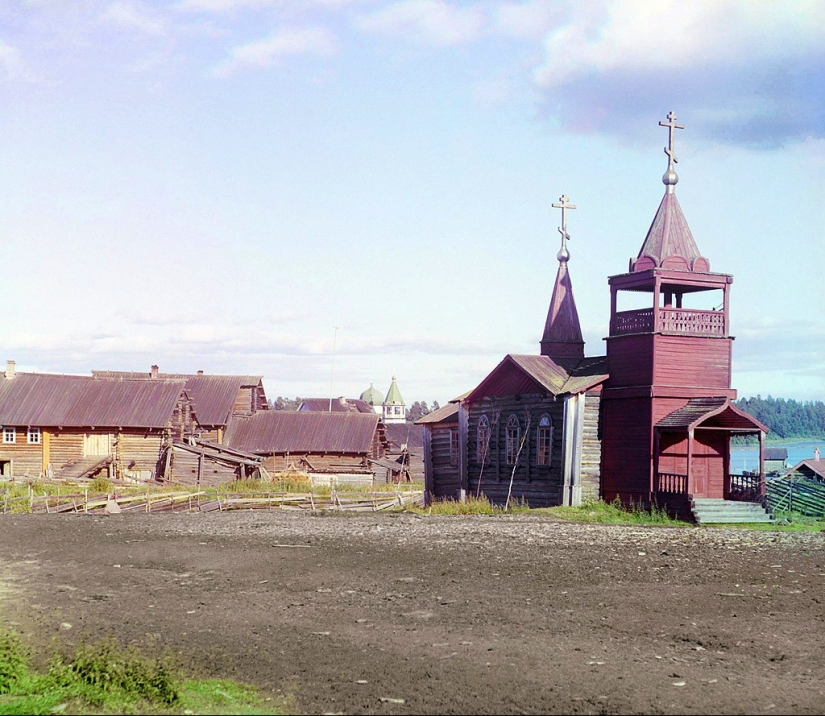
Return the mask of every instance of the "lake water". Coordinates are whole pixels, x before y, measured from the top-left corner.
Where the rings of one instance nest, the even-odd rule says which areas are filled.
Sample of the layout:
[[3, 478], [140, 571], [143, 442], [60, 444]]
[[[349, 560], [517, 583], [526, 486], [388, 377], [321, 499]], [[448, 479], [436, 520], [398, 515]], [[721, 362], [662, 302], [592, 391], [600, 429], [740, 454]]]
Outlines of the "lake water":
[[[772, 443], [765, 447], [778, 448], [786, 448], [788, 452], [788, 457], [785, 465], [789, 468], [794, 466], [804, 459], [814, 459], [814, 448], [819, 447], [821, 455], [821, 459], [825, 460], [825, 440], [788, 443]], [[758, 445], [750, 445], [746, 446], [731, 446], [730, 472], [740, 473], [744, 470], [755, 471], [758, 467]]]

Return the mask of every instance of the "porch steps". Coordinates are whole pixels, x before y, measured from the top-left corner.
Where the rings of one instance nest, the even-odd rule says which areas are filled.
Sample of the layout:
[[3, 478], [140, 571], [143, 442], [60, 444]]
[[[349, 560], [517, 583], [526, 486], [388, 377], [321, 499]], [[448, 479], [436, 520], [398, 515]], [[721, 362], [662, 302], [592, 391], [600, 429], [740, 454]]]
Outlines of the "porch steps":
[[708, 498], [694, 498], [691, 502], [692, 511], [697, 524], [720, 523], [768, 523], [773, 521], [774, 517], [769, 510], [758, 503]]

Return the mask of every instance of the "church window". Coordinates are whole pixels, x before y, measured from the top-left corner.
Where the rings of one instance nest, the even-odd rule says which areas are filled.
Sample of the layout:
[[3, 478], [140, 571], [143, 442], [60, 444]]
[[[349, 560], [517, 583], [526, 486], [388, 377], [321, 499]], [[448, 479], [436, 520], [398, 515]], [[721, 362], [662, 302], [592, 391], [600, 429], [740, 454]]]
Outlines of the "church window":
[[506, 431], [506, 464], [511, 465], [515, 464], [518, 453], [520, 434], [520, 427], [518, 419], [515, 415], [511, 415], [507, 422]]
[[553, 427], [551, 418], [547, 414], [541, 416], [537, 430], [537, 464], [540, 466], [548, 466], [551, 464], [552, 452]]
[[450, 429], [450, 464], [454, 466], [458, 464], [459, 446], [459, 435], [457, 429]]
[[477, 462], [484, 463], [487, 459], [489, 451], [490, 435], [490, 424], [487, 415], [481, 415], [477, 429]]

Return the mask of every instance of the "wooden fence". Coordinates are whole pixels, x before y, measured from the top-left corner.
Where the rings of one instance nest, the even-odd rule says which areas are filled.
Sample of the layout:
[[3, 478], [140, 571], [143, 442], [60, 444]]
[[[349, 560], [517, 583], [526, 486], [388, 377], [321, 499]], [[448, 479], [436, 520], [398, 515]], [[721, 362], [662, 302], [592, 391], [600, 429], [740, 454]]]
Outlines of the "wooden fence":
[[341, 510], [373, 512], [424, 504], [423, 490], [411, 490], [391, 492], [344, 492], [335, 490], [321, 493], [256, 492], [230, 493], [218, 495], [204, 491], [152, 492], [141, 494], [116, 494], [89, 496], [87, 492], [71, 494], [39, 495], [31, 487], [28, 495], [12, 498], [5, 492], [2, 499], [3, 513], [96, 514], [113, 514], [131, 512], [160, 513], [165, 512], [201, 512], [243, 510]]
[[808, 516], [823, 518], [825, 514], [825, 484], [806, 477], [786, 477], [769, 480], [766, 485], [766, 498], [771, 511], [793, 511]]

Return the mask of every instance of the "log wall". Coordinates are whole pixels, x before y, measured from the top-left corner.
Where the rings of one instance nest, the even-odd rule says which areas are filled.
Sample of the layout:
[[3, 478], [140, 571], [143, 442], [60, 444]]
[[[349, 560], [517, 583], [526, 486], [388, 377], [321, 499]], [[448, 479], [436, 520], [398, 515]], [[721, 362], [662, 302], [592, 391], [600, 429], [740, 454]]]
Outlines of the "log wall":
[[[469, 406], [469, 416], [467, 442], [468, 491], [472, 496], [482, 492], [495, 504], [506, 503], [511, 475], [513, 480], [511, 500], [521, 500], [533, 507], [561, 505], [563, 478], [562, 445], [564, 401], [544, 394], [497, 396]], [[537, 461], [537, 429], [541, 416], [546, 413], [551, 417], [553, 428], [551, 462], [550, 466], [538, 466]], [[517, 466], [508, 465], [506, 459], [506, 436], [507, 422], [512, 414], [518, 418], [521, 436], [527, 435]], [[478, 461], [478, 426], [481, 416], [486, 414], [490, 424], [490, 443], [487, 458], [483, 465]]]

